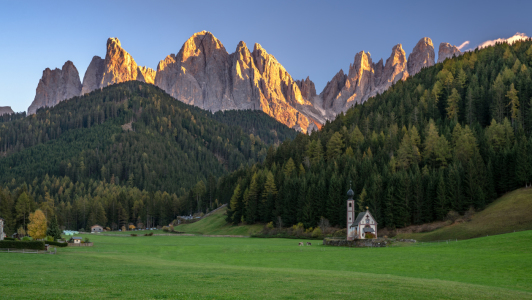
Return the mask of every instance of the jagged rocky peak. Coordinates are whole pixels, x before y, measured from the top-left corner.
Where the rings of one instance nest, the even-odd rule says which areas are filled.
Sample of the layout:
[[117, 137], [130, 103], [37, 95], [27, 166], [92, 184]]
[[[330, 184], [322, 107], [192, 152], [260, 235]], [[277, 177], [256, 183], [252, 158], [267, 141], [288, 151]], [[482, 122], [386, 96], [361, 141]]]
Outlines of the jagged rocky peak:
[[323, 100], [323, 108], [326, 109], [331, 108], [334, 102], [334, 100], [338, 95], [345, 85], [347, 77], [344, 73], [342, 69], [326, 84], [323, 90], [320, 94]]
[[296, 80], [296, 84], [297, 84], [301, 92], [301, 95], [307, 100], [312, 102], [315, 96], [316, 97], [317, 96], [314, 82], [309, 79], [309, 77], [305, 78], [307, 79], [301, 80]]
[[154, 84], [155, 74], [156, 76], [156, 71], [152, 69], [145, 66], [139, 66], [138, 68], [137, 79], [138, 81], [142, 81], [150, 84]]
[[67, 61], [63, 66], [62, 69], [57, 69], [52, 70], [47, 68], [43, 71], [43, 75], [39, 82], [34, 100], [28, 109], [28, 114], [34, 114], [40, 107], [52, 107], [56, 105], [60, 102], [73, 97], [79, 96], [82, 88], [78, 71], [71, 61]]
[[308, 121], [305, 116], [296, 109], [297, 105], [310, 104], [302, 95], [298, 85], [273, 56], [269, 54], [259, 44], [255, 44], [252, 53], [243, 41], [238, 44], [234, 53], [229, 54], [222, 43], [211, 32], [203, 31], [194, 34], [186, 41], [176, 55], [169, 55], [159, 63], [154, 81], [156, 85], [180, 101], [212, 111], [231, 109], [260, 109], [288, 126], [300, 128], [305, 131], [308, 126]]
[[0, 116], [6, 114], [13, 114], [14, 112], [11, 108], [10, 106], [0, 106]]
[[448, 58], [452, 58], [453, 56], [457, 56], [461, 55], [461, 51], [455, 46], [448, 43], [440, 43], [439, 48], [438, 55], [438, 59], [437, 63], [441, 63], [442, 62], [446, 59]]
[[378, 91], [380, 93], [388, 89], [391, 85], [395, 84], [398, 80], [405, 80], [408, 76], [407, 65], [407, 61], [406, 56], [401, 44], [397, 44], [392, 48], [392, 52], [390, 56], [386, 61], [381, 77], [378, 83], [379, 86]]
[[92, 91], [99, 88], [102, 80], [105, 66], [105, 60], [98, 56], [94, 56], [85, 73], [83, 80], [81, 95], [83, 95]]
[[433, 66], [435, 62], [435, 56], [434, 47], [431, 39], [427, 37], [420, 39], [408, 57], [407, 67], [409, 75], [412, 76], [416, 74], [423, 68]]
[[138, 67], [136, 63], [129, 53], [124, 50], [121, 46], [121, 44], [118, 38], [109, 38], [107, 41], [107, 48], [104, 66], [104, 71], [100, 87], [103, 87], [114, 84], [137, 79], [138, 71]]
[[98, 56], [94, 56], [84, 76], [83, 82], [82, 95], [109, 85], [132, 80], [136, 80], [154, 84], [155, 71], [150, 68], [138, 66], [130, 54], [122, 48], [119, 38], [108, 38], [106, 46], [106, 55], [104, 60]]

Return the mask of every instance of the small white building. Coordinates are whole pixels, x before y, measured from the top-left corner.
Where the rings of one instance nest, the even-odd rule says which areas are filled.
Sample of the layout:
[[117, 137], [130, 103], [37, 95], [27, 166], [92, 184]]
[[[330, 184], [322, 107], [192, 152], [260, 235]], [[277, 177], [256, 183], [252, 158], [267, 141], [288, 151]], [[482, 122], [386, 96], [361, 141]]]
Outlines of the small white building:
[[75, 245], [76, 244], [80, 244], [82, 240], [82, 238], [80, 237], [72, 237], [72, 239]]
[[348, 198], [347, 203], [347, 240], [361, 239], [365, 239], [370, 236], [373, 238], [377, 238], [377, 223], [367, 207], [365, 212], [360, 212], [355, 219], [355, 200], [353, 199], [354, 193], [351, 188], [347, 194]]

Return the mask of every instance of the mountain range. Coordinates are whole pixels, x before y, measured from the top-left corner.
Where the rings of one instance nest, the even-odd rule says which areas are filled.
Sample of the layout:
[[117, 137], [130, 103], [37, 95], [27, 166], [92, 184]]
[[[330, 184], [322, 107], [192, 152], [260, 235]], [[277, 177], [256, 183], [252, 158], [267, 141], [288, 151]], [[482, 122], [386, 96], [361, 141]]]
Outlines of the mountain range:
[[[64, 100], [86, 94], [109, 85], [132, 80], [136, 80], [156, 85], [178, 100], [214, 112], [222, 110], [261, 110], [287, 126], [303, 132], [307, 132], [318, 129], [328, 120], [332, 120], [338, 113], [343, 112], [356, 103], [363, 103], [369, 98], [385, 91], [393, 84], [414, 75], [423, 68], [435, 65], [435, 55], [434, 46], [430, 38], [424, 37], [416, 45], [408, 57], [400, 43], [393, 47], [390, 58], [374, 63], [369, 52], [361, 51], [355, 55], [354, 62], [350, 64], [347, 74], [342, 69], [328, 82], [322, 92], [317, 94], [315, 85], [309, 77], [302, 80], [295, 80], [278, 61], [259, 44], [255, 44], [252, 52], [242, 40], [237, 46], [235, 52], [229, 54], [222, 43], [211, 32], [203, 31], [195, 34], [186, 41], [178, 53], [169, 55], [159, 63], [156, 71], [150, 68], [138, 66], [132, 56], [123, 49], [118, 38], [108, 38], [105, 58], [94, 56], [81, 82], [78, 71], [71, 61], [67, 61], [61, 69], [45, 69], [37, 87], [35, 99], [28, 109], [28, 114], [34, 114], [40, 107], [51, 107]], [[440, 43], [438, 51], [438, 64], [446, 59], [461, 54], [459, 48], [448, 43]]]

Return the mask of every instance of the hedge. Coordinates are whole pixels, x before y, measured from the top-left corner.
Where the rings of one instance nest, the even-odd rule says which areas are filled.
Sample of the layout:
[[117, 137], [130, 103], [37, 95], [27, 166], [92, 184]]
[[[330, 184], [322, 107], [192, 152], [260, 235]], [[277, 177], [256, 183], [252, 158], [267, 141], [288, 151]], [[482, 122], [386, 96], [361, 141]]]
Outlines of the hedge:
[[63, 247], [67, 247], [68, 245], [68, 243], [62, 243], [54, 241], [46, 241], [45, 244], [49, 244], [50, 246], [54, 245], [52, 246]]
[[45, 243], [42, 241], [9, 241], [3, 240], [5, 241], [0, 241], [0, 248], [7, 248], [22, 249], [41, 250], [45, 250]]

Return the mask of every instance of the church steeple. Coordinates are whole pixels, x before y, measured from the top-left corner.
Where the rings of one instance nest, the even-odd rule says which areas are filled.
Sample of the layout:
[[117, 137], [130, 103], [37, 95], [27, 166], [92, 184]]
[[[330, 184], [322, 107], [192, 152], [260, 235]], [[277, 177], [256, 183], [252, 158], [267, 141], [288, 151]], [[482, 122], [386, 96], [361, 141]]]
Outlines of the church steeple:
[[351, 187], [351, 182], [350, 184], [350, 188], [347, 193], [347, 198], [348, 196], [347, 203], [347, 220], [346, 218], [347, 224], [347, 239], [351, 241], [354, 237], [354, 233], [355, 229], [351, 227], [355, 219], [355, 201], [353, 198], [355, 194]]

